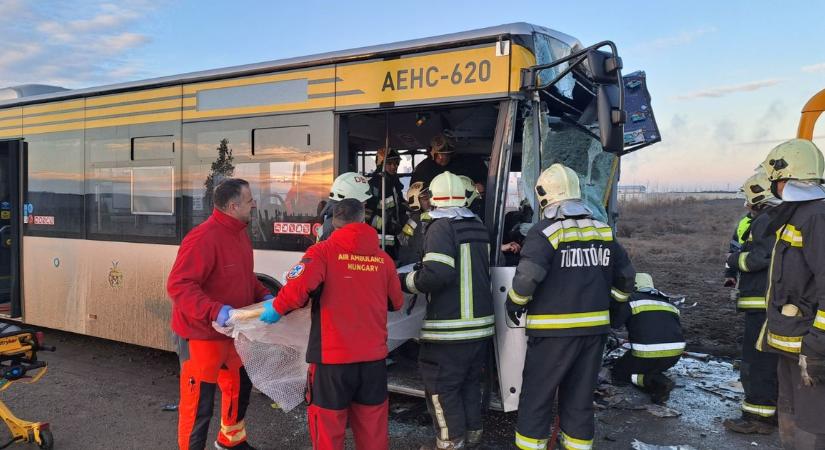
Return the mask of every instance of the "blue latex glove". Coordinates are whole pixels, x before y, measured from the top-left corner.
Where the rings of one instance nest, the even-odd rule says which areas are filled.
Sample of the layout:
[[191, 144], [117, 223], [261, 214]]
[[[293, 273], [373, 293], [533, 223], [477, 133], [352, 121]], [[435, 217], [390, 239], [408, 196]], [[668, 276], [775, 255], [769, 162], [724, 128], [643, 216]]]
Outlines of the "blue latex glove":
[[230, 316], [230, 312], [232, 311], [232, 307], [228, 305], [223, 305], [220, 310], [215, 320], [220, 327], [225, 327], [228, 320]]
[[275, 309], [273, 305], [273, 299], [271, 298], [263, 302], [264, 310], [260, 316], [260, 320], [267, 323], [272, 324], [277, 322], [280, 320], [281, 316]]

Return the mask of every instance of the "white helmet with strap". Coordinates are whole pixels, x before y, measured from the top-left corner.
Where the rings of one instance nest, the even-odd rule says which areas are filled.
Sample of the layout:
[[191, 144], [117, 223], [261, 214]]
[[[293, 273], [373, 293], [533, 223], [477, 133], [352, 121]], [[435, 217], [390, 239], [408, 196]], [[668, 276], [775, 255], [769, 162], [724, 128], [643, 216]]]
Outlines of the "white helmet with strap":
[[476, 199], [480, 198], [480, 194], [476, 188], [475, 184], [472, 179], [464, 175], [458, 176], [460, 177], [464, 185], [466, 201], [464, 206], [468, 207], [473, 204]]
[[560, 163], [556, 163], [543, 171], [539, 177], [535, 188], [540, 208], [543, 209], [548, 206], [565, 200], [580, 199], [581, 195], [578, 176], [575, 171]]
[[329, 197], [330, 199], [339, 201], [344, 199], [351, 198], [355, 199], [361, 202], [365, 202], [372, 196], [369, 183], [366, 177], [354, 172], [347, 172], [340, 175], [334, 180]]
[[420, 201], [420, 197], [430, 196], [429, 190], [425, 186], [423, 181], [417, 181], [419, 182], [412, 183], [407, 191], [406, 195], [408, 203], [410, 210], [415, 211], [419, 211], [422, 206]]
[[448, 171], [446, 171], [436, 176], [431, 182], [429, 189], [432, 195], [431, 203], [437, 207], [461, 207], [465, 206], [466, 199], [464, 183], [460, 177]]
[[769, 180], [765, 171], [762, 167], [759, 167], [756, 172], [747, 179], [742, 186], [742, 190], [745, 196], [747, 205], [756, 206], [768, 203], [778, 203], [778, 201], [771, 192], [771, 181]]
[[762, 164], [770, 181], [787, 180], [799, 180], [823, 182], [823, 172], [825, 165], [822, 153], [812, 141], [804, 139], [792, 139], [778, 145], [771, 150]]
[[647, 273], [642, 273], [640, 272], [635, 274], [635, 290], [650, 290], [654, 289], [653, 279], [651, 275]]

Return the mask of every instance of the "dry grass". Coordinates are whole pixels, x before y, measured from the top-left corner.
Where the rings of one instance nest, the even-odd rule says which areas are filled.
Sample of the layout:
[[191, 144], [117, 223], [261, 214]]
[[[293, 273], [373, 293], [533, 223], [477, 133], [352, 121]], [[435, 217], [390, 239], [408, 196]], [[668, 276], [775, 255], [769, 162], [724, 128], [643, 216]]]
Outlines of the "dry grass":
[[620, 216], [617, 228], [617, 235], [629, 254], [637, 271], [651, 273], [658, 288], [668, 293], [688, 295], [688, 303], [698, 302], [697, 308], [683, 310], [682, 321], [689, 349], [718, 355], [735, 356], [739, 354], [743, 318], [737, 313], [729, 295], [729, 289], [722, 286], [724, 263], [730, 237], [740, 217], [745, 213], [741, 200], [664, 200], [648, 203], [630, 203], [620, 206]]

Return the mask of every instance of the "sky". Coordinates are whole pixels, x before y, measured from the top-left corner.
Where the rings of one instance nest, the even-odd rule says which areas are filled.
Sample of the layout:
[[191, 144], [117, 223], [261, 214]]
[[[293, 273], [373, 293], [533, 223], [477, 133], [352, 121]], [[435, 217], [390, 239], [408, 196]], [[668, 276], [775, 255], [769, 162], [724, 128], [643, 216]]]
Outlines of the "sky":
[[[4, 24], [0, 31], [0, 87], [28, 83], [54, 84], [70, 88], [88, 87], [419, 38], [520, 21], [549, 27], [577, 38], [586, 46], [603, 40], [615, 41], [627, 72], [646, 70], [653, 108], [664, 141], [623, 158], [622, 184], [644, 184], [655, 190], [736, 189], [774, 145], [795, 135], [801, 108], [812, 95], [825, 88], [825, 49], [821, 18], [825, 16], [825, 1], [776, 3], [767, 1], [617, 2], [541, 1], [407, 2], [361, 1], [339, 2], [304, 0], [295, 2], [238, 0], [233, 2], [122, 0], [116, 2], [94, 1], [0, 0]], [[816, 141], [825, 149], [825, 124], [815, 130]]]

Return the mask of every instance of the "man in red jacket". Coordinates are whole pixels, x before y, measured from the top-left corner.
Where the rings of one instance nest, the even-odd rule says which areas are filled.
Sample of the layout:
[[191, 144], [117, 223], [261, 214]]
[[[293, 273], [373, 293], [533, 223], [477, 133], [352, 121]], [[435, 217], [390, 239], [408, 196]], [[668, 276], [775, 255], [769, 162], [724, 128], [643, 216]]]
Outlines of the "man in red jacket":
[[215, 188], [213, 201], [215, 208], [211, 217], [188, 233], [181, 244], [167, 283], [167, 291], [173, 303], [171, 326], [178, 338], [181, 364], [178, 439], [180, 450], [201, 450], [205, 448], [216, 386], [221, 390], [221, 428], [214, 446], [219, 449], [253, 449], [246, 441], [246, 433], [243, 421], [249, 400], [251, 383], [230, 338], [217, 332], [212, 326], [212, 321], [225, 326], [231, 309], [247, 306], [255, 302], [273, 298], [271, 294], [257, 279], [253, 271], [253, 252], [246, 230], [256, 204], [247, 182], [240, 179], [227, 179]]
[[312, 321], [306, 358], [310, 364], [307, 389], [308, 417], [310, 436], [315, 450], [343, 450], [346, 426], [349, 420], [358, 450], [384, 450], [389, 449], [387, 377], [385, 359], [387, 355], [387, 310], [399, 310], [403, 304], [403, 296], [393, 260], [379, 248], [377, 231], [364, 222], [364, 206], [357, 199], [344, 199], [335, 206], [333, 214], [334, 231], [329, 238], [310, 247], [300, 261], [287, 273], [287, 283], [273, 301], [266, 301], [261, 320], [270, 323], [277, 322], [282, 315], [311, 303]]

